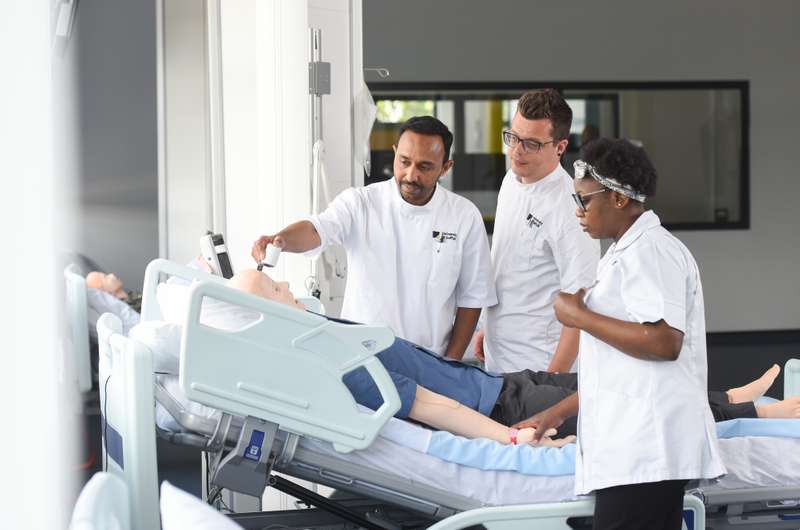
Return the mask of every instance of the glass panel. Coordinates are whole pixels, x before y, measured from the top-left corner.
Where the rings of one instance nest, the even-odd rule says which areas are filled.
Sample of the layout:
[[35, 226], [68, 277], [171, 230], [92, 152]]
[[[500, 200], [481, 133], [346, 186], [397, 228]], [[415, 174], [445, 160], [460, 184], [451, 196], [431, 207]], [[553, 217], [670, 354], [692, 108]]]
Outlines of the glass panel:
[[[562, 93], [574, 112], [569, 145], [561, 162], [571, 174], [572, 164], [580, 155], [580, 147], [597, 137], [622, 137], [643, 145], [659, 173], [658, 192], [647, 204], [656, 210], [665, 224], [674, 228], [745, 228], [749, 225], [746, 190], [749, 177], [744, 146], [746, 117], [744, 108], [747, 83], [723, 84], [701, 83], [658, 85], [630, 84], [613, 89], [608, 82], [597, 88], [571, 88], [564, 83]], [[491, 234], [499, 186], [508, 166], [507, 149], [502, 142], [501, 131], [509, 126], [516, 109], [517, 97], [529, 87], [507, 85], [494, 89], [488, 84], [473, 85], [465, 84], [463, 89], [437, 90], [434, 84], [418, 90], [391, 90], [384, 84], [386, 92], [372, 86], [378, 109], [378, 120], [372, 134], [373, 172], [366, 179], [367, 184], [392, 176], [392, 149], [401, 122], [414, 115], [431, 114], [442, 120], [454, 133], [453, 170], [440, 181], [442, 185], [472, 200], [479, 207]]]

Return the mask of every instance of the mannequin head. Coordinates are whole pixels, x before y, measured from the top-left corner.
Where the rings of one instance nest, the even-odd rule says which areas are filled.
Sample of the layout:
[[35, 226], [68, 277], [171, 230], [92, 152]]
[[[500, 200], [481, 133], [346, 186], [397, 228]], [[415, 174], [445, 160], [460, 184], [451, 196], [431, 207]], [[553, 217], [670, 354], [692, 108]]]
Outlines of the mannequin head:
[[113, 274], [108, 274], [96, 271], [91, 271], [86, 277], [86, 281], [87, 287], [101, 290], [113, 295], [114, 296], [119, 299], [124, 300], [128, 298], [128, 294], [124, 291], [122, 281]]

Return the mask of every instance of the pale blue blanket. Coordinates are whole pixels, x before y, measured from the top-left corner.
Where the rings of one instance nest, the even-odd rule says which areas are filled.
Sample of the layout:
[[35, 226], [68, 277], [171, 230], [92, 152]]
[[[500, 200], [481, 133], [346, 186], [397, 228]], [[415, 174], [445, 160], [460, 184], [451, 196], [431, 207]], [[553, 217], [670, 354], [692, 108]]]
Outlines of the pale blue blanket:
[[[516, 446], [504, 445], [485, 439], [468, 439], [443, 431], [432, 432], [426, 453], [446, 461], [486, 470], [506, 470], [532, 475], [556, 476], [575, 474], [575, 444], [570, 444], [562, 448], [548, 448], [523, 445]], [[762, 419], [743, 418], [717, 423], [718, 438], [749, 437], [755, 436], [766, 437], [800, 438], [800, 420]]]

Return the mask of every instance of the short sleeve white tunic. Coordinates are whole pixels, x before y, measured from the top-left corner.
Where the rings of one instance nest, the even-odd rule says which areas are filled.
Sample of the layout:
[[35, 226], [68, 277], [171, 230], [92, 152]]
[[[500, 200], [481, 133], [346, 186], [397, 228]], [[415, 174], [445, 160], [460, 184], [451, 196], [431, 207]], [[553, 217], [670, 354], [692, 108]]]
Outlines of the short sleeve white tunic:
[[341, 317], [363, 323], [386, 325], [392, 328], [395, 334], [442, 355], [449, 342], [457, 307], [479, 308], [493, 305], [497, 302], [491, 270], [488, 240], [480, 212], [469, 200], [437, 186], [430, 201], [422, 206], [415, 206], [402, 199], [395, 178], [360, 188], [351, 188], [338, 195], [324, 212], [310, 218], [320, 236], [322, 244], [314, 251], [319, 252], [330, 244], [342, 244], [347, 252], [348, 274]]
[[617, 485], [684, 479], [714, 478], [726, 473], [719, 452], [714, 421], [707, 402], [707, 365], [703, 293], [696, 262], [686, 247], [662, 227], [657, 216], [649, 211], [641, 215], [620, 240], [610, 247], [598, 265], [597, 282], [586, 296], [586, 305], [593, 311], [617, 319], [641, 323], [664, 321], [684, 333], [683, 345], [677, 361], [644, 361], [627, 355], [585, 332], [580, 336], [579, 377], [580, 404], [575, 490], [577, 495]]
[[489, 371], [505, 373], [527, 369], [543, 371], [547, 369], [559, 342], [562, 326], [555, 317], [552, 300], [559, 291], [574, 292], [583, 287], [587, 287], [594, 281], [600, 254], [600, 244], [582, 231], [575, 215], [576, 207], [571, 195], [574, 191], [571, 176], [559, 165], [552, 173], [535, 183], [523, 184], [511, 170], [504, 177], [499, 194], [491, 252], [499, 304], [485, 311], [485, 330], [486, 366]]

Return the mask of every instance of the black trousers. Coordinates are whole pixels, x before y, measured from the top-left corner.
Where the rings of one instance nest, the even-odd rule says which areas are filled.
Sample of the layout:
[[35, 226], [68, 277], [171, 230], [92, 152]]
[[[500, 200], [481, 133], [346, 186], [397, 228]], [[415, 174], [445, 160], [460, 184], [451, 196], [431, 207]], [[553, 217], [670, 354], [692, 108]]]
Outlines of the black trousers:
[[[503, 385], [497, 401], [490, 415], [493, 420], [505, 425], [512, 425], [548, 408], [577, 391], [577, 374], [572, 373], [560, 374], [523, 370], [525, 371], [503, 374]], [[577, 416], [569, 419], [558, 429], [560, 437], [577, 433]]]
[[682, 530], [683, 501], [686, 479], [610, 487], [596, 491], [596, 501], [593, 525], [593, 530]]
[[[503, 374], [503, 385], [494, 408], [490, 414], [491, 418], [504, 425], [512, 425], [546, 409], [577, 391], [577, 374], [573, 373], [558, 374], [525, 370], [523, 371]], [[726, 392], [710, 391], [708, 395], [709, 406], [716, 422], [743, 417], [749, 418], [758, 417], [753, 403], [730, 404]], [[573, 417], [565, 421], [559, 429], [559, 437], [577, 434], [577, 418]]]

